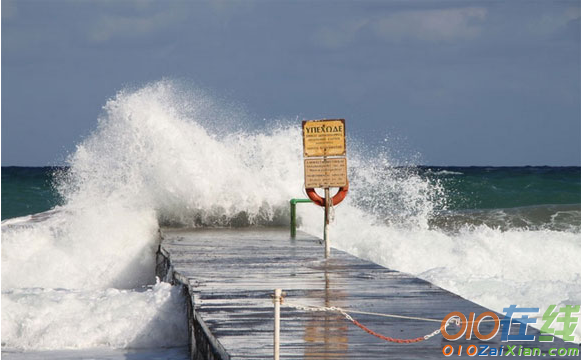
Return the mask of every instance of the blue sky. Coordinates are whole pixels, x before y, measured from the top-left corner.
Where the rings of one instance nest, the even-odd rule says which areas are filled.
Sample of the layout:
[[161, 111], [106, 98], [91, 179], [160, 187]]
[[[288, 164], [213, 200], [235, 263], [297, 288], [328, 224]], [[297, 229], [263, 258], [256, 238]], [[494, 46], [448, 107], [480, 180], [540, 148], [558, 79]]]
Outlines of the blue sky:
[[276, 1], [12, 1], [2, 0], [2, 165], [58, 165], [95, 126], [104, 102], [125, 86], [136, 86], [165, 78], [175, 78], [245, 107], [252, 120], [248, 126], [260, 127], [264, 119], [307, 119], [345, 117], [349, 123], [348, 132], [373, 144], [389, 139], [398, 139], [396, 145], [421, 154], [421, 163], [435, 165], [580, 165], [580, 1], [562, 1]]

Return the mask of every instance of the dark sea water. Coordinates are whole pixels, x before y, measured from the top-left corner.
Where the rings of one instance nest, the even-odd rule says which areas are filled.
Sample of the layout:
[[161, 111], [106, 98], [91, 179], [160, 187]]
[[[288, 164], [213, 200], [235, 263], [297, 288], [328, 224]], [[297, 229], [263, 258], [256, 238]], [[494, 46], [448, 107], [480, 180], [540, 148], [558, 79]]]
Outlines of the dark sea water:
[[[410, 169], [407, 173], [413, 173], [440, 185], [443, 190], [442, 194], [446, 199], [443, 209], [432, 216], [430, 222], [432, 226], [452, 230], [468, 224], [477, 225], [482, 224], [503, 229], [518, 228], [547, 228], [555, 230], [580, 230], [581, 176], [580, 167], [438, 167], [422, 166]], [[60, 199], [54, 185], [53, 174], [67, 169], [51, 167], [2, 167], [2, 220], [46, 211], [59, 204]]]
[[547, 167], [421, 167], [419, 171], [427, 177], [441, 179], [446, 189], [451, 209], [484, 209], [507, 208], [552, 204], [580, 204], [581, 200], [580, 186], [581, 172], [580, 167]]
[[580, 231], [580, 205], [581, 201], [580, 186], [580, 167], [422, 167], [417, 170], [424, 176], [434, 181], [439, 181], [443, 187], [446, 200], [446, 210], [431, 217], [430, 221], [433, 226], [445, 229], [457, 229], [467, 225], [485, 225], [503, 230], [516, 228], [529, 229], [548, 229], [560, 231]]
[[52, 177], [54, 172], [59, 170], [59, 168], [49, 167], [2, 167], [1, 176], [2, 174], [1, 188], [2, 192], [1, 213], [2, 220], [41, 212], [51, 209], [59, 202], [58, 192], [53, 188]]

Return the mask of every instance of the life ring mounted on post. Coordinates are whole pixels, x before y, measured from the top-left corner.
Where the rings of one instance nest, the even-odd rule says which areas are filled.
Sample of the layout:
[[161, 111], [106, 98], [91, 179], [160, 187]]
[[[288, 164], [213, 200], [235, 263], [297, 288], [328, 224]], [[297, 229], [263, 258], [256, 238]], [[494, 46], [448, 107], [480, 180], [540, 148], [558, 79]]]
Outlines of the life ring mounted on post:
[[[331, 202], [333, 206], [337, 205], [344, 200], [348, 192], [349, 188], [349, 182], [344, 186], [339, 188], [338, 192], [331, 198]], [[325, 206], [325, 199], [319, 196], [316, 192], [314, 188], [306, 188], [306, 192], [308, 197], [316, 204], [320, 206]]]

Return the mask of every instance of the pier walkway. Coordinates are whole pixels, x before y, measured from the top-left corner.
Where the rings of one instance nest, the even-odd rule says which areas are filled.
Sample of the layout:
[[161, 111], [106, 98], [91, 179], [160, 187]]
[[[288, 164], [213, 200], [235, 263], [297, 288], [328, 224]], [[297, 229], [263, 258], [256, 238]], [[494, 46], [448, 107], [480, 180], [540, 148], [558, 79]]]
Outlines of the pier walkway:
[[[382, 267], [333, 248], [330, 261], [323, 260], [323, 247], [318, 239], [300, 232], [294, 240], [289, 238], [288, 229], [255, 228], [243, 229], [178, 229], [164, 228], [157, 261], [157, 273], [166, 280], [183, 285], [187, 295], [193, 359], [268, 359], [273, 357], [273, 303], [270, 297], [276, 287], [286, 292], [285, 302], [281, 308], [281, 359], [444, 359], [443, 346], [452, 344], [456, 353], [461, 344], [464, 357], [467, 346], [483, 344], [474, 337], [470, 340], [446, 341], [440, 334], [421, 342], [405, 344], [387, 342], [365, 332], [347, 320], [339, 313], [305, 311], [286, 306], [291, 303], [315, 306], [334, 306], [362, 311], [428, 318], [440, 320], [451, 311], [459, 311], [467, 316], [472, 312], [479, 314], [488, 310], [418, 278]], [[352, 313], [355, 319], [374, 331], [387, 336], [406, 339], [420, 337], [431, 333], [440, 327], [440, 322], [399, 319]], [[552, 343], [528, 342], [500, 342], [500, 330], [498, 335], [486, 344], [492, 347], [509, 346], [539, 347], [545, 354], [551, 348], [580, 346], [557, 339]], [[487, 334], [493, 326], [491, 322], [480, 327], [482, 333]], [[534, 328], [528, 328], [528, 334], [538, 334]], [[458, 332], [452, 323], [450, 333]]]

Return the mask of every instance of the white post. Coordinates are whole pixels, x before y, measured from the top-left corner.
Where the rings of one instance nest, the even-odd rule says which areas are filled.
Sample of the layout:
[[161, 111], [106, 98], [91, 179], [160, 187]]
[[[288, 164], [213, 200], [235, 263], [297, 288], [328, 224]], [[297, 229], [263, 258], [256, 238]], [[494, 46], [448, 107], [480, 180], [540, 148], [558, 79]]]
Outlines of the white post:
[[328, 259], [330, 255], [330, 250], [329, 229], [329, 209], [330, 201], [329, 188], [325, 188], [325, 210], [324, 231], [325, 253], [325, 258]]
[[281, 293], [281, 289], [275, 289], [274, 302], [274, 360], [279, 360], [279, 356], [280, 334], [280, 315]]

